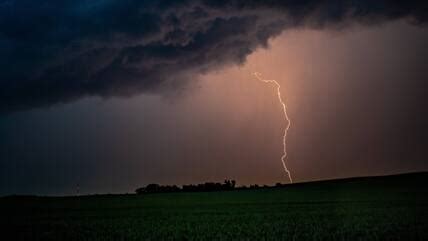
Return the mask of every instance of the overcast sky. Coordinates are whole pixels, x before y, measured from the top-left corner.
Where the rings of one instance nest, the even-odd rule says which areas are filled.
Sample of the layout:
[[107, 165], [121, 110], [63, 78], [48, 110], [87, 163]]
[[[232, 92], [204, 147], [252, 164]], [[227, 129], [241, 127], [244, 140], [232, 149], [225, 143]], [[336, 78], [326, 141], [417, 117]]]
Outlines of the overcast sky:
[[115, 193], [132, 192], [138, 187], [150, 183], [183, 184], [236, 179], [239, 185], [284, 183], [288, 182], [281, 163], [283, 131], [286, 123], [273, 86], [258, 81], [250, 74], [257, 70], [267, 79], [279, 81], [291, 123], [287, 143], [288, 157], [286, 161], [295, 182], [366, 175], [376, 175], [428, 170], [428, 163], [425, 149], [428, 145], [427, 81], [428, 33], [426, 26], [426, 4], [411, 1], [381, 2], [374, 5], [369, 1], [322, 4], [315, 1], [304, 1], [300, 4], [272, 1], [265, 5], [255, 1], [212, 2], [208, 1], [158, 2], [116, 1], [46, 1], [30, 10], [31, 1], [0, 1], [0, 63], [3, 67], [0, 77], [0, 194], [33, 194], [64, 195], [75, 194], [78, 184], [82, 193]]

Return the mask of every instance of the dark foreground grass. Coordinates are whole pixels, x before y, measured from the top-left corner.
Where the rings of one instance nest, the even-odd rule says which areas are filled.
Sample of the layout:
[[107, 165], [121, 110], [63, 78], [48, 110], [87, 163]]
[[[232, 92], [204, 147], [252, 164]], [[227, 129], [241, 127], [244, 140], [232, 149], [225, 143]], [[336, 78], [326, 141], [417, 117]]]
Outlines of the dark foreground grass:
[[326, 240], [428, 240], [428, 175], [424, 173], [387, 177], [344, 180], [295, 185], [279, 188], [201, 193], [171, 193], [167, 194], [94, 196], [57, 198], [49, 197], [8, 197], [0, 199], [1, 240], [142, 240]]

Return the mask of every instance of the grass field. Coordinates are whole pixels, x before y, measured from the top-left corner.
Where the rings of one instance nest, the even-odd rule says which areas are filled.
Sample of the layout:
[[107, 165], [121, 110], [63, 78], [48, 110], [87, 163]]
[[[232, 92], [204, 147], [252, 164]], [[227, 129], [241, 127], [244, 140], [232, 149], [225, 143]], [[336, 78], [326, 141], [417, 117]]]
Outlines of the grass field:
[[371, 240], [428, 240], [428, 173], [423, 173], [384, 177], [362, 178], [298, 184], [277, 188], [198, 193], [173, 193], [138, 195], [87, 196], [73, 197], [5, 197], [0, 199], [2, 240], [189, 240]]

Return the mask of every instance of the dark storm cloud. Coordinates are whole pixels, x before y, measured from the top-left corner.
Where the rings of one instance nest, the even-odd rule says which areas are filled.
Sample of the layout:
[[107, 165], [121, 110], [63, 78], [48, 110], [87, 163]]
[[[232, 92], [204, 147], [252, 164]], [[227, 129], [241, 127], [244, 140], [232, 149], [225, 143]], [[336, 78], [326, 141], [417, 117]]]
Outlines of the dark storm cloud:
[[0, 112], [7, 112], [51, 105], [57, 103], [66, 102], [87, 96], [128, 96], [140, 93], [160, 91], [170, 84], [182, 83], [190, 74], [206, 72], [228, 64], [244, 62], [245, 58], [258, 47], [266, 45], [269, 38], [278, 34], [284, 29], [299, 27], [322, 28], [343, 28], [354, 22], [368, 25], [399, 18], [408, 18], [412, 23], [426, 24], [428, 10], [426, 1], [305, 1], [301, 0], [285, 1], [202, 1], [72, 0], [59, 1], [55, 0], [36, 1], [30, 0], [0, 0]]

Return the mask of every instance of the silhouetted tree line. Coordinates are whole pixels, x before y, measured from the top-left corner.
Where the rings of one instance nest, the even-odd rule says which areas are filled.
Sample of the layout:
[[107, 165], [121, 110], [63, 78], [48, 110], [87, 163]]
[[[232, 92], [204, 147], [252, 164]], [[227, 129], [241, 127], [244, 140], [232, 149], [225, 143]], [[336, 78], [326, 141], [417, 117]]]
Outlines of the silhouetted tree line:
[[143, 187], [136, 189], [136, 193], [138, 194], [149, 193], [159, 193], [174, 192], [178, 192], [182, 190], [177, 186], [175, 185], [170, 186], [168, 185], [164, 186], [157, 184], [150, 184], [145, 187]]
[[237, 190], [254, 189], [269, 188], [278, 187], [282, 187], [286, 186], [285, 184], [277, 183], [273, 186], [269, 186], [265, 185], [260, 186], [256, 184], [248, 186], [242, 186], [236, 187], [236, 180], [230, 180], [226, 179], [223, 183], [212, 182], [208, 182], [201, 184], [196, 184], [184, 185], [180, 187], [176, 185], [168, 185], [150, 184], [145, 187], [138, 188], [135, 192], [138, 194], [151, 193], [159, 193], [182, 192], [201, 192], [220, 191]]
[[236, 184], [236, 180], [226, 180], [222, 183], [208, 182], [201, 184], [197, 184], [183, 185], [181, 188], [175, 185], [165, 185], [165, 186], [157, 184], [150, 184], [145, 187], [138, 188], [135, 192], [138, 194], [149, 193], [157, 193], [180, 192], [201, 192], [218, 191], [222, 191], [231, 190], [235, 189]]

